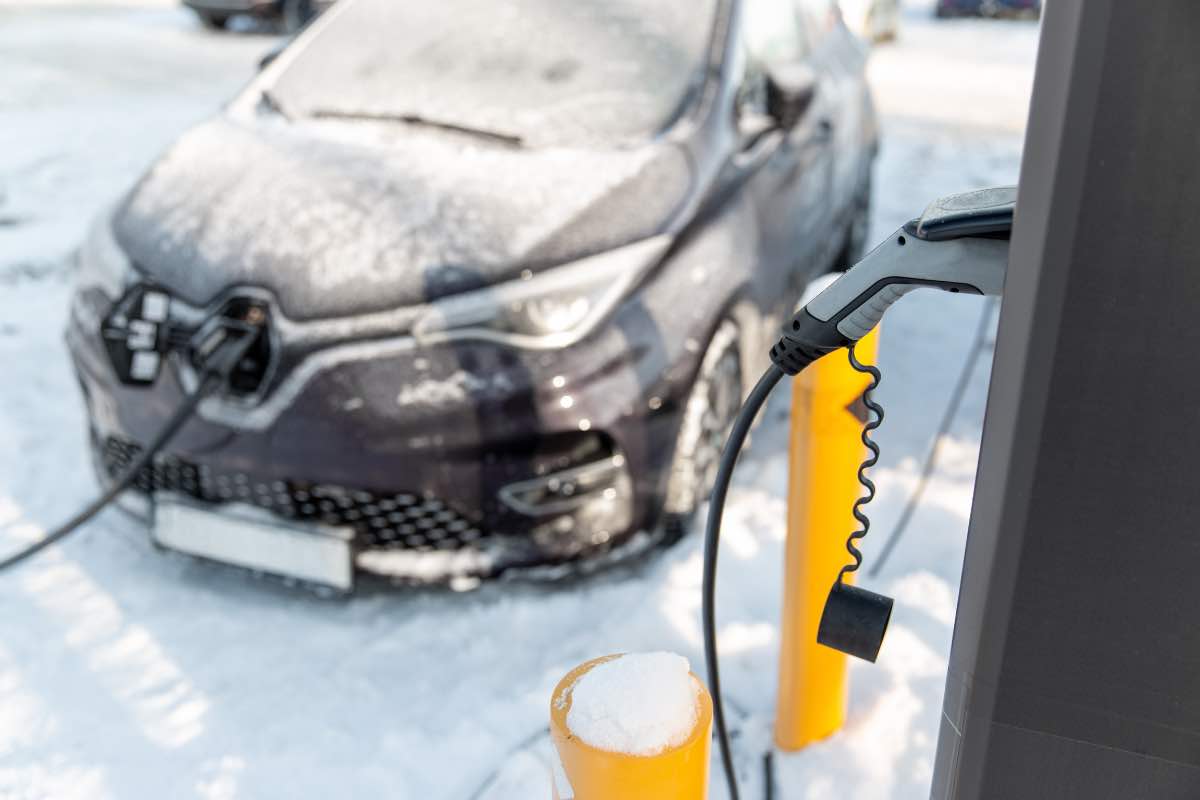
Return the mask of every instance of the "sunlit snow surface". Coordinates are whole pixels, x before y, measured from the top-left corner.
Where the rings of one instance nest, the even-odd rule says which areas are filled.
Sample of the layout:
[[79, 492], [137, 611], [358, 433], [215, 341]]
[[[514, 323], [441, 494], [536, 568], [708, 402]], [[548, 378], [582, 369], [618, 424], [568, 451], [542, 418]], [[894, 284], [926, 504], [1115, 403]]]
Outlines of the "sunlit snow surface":
[[[152, 549], [143, 530], [111, 512], [73, 539], [0, 582], [0, 796], [74, 798], [378, 797], [519, 800], [549, 797], [547, 707], [553, 685], [573, 666], [606, 652], [671, 650], [702, 666], [699, 614], [700, 537], [645, 562], [560, 585], [508, 582], [461, 594], [444, 591], [364, 594], [347, 601], [330, 600]], [[274, 39], [264, 34], [210, 35], [175, 5], [77, 8], [59, 2], [30, 9], [0, 0], [0, 448], [0, 546], [6, 550], [35, 537], [93, 495], [81, 406], [61, 339], [70, 277], [64, 258], [92, 216], [178, 134], [213, 111], [245, 81]], [[896, 613], [878, 665], [855, 665], [846, 731], [802, 753], [776, 757], [780, 798], [926, 798], [928, 793], [988, 372], [984, 363], [977, 370], [925, 504], [874, 588], [896, 596]], [[906, 8], [898, 44], [879, 47], [870, 68], [885, 122], [871, 238], [880, 238], [941, 194], [1016, 180], [1037, 30], [1033, 23], [933, 22], [928, 6]], [[727, 518], [718, 597], [725, 682], [747, 798], [761, 796], [760, 757], [769, 742], [774, 696], [785, 501], [787, 391], [779, 391], [739, 468]], [[983, 306], [980, 300], [919, 292], [903, 300], [888, 316], [882, 342], [884, 422], [874, 525], [885, 534], [913, 483]], [[725, 796], [714, 762], [713, 800]]]

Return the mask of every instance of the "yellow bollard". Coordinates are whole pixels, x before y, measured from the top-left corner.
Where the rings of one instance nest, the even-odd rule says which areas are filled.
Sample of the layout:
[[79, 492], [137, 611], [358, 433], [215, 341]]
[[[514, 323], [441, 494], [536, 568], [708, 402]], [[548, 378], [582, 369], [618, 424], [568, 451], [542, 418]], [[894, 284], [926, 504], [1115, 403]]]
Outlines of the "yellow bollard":
[[573, 800], [703, 800], [707, 799], [712, 716], [712, 700], [702, 683], [693, 675], [699, 687], [700, 710], [696, 726], [689, 738], [678, 746], [652, 756], [637, 756], [600, 750], [579, 740], [568, 729], [566, 719], [571, 706], [570, 688], [592, 667], [621, 656], [611, 655], [589, 661], [574, 669], [561, 680], [553, 692], [550, 708], [551, 733], [566, 777], [574, 791]]
[[[787, 540], [775, 742], [782, 751], [796, 750], [839, 731], [845, 720], [848, 694], [847, 655], [817, 644], [817, 630], [825, 601], [840, 569], [849, 559], [844, 542], [856, 524], [850, 509], [862, 490], [855, 474], [866, 453], [860, 439], [865, 409], [859, 400], [871, 377], [852, 370], [843, 353], [820, 360], [794, 379], [791, 418]], [[875, 363], [878, 338], [877, 329], [858, 343], [856, 352], [863, 363]]]

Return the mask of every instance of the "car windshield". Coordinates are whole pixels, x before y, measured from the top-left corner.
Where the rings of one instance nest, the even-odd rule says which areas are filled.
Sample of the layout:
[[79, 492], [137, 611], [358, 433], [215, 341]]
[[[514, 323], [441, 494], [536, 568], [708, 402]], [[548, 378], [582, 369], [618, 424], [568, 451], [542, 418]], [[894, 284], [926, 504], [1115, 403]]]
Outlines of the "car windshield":
[[286, 65], [264, 95], [290, 118], [334, 117], [372, 119], [397, 124], [424, 124], [498, 137], [502, 141], [529, 146], [616, 142], [652, 136], [669, 126], [688, 106], [703, 81], [705, 59], [718, 0], [436, 0], [432, 2], [403, 2], [396, 0], [342, 0], [312, 39]]

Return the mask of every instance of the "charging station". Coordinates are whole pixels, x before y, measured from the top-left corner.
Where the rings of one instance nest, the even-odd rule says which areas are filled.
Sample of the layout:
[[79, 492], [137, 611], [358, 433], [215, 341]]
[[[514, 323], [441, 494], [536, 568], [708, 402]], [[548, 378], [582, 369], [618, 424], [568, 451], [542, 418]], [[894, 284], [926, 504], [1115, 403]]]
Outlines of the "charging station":
[[1102, 798], [1194, 798], [1200, 795], [1200, 634], [1192, 585], [1200, 568], [1194, 459], [1199, 446], [1195, 404], [1200, 378], [1187, 355], [1200, 349], [1200, 225], [1199, 106], [1195, 99], [1200, 80], [1200, 6], [1191, 0], [1134, 3], [1111, 0], [1056, 0], [1046, 3], [1004, 295], [948, 676], [932, 793], [934, 800]]

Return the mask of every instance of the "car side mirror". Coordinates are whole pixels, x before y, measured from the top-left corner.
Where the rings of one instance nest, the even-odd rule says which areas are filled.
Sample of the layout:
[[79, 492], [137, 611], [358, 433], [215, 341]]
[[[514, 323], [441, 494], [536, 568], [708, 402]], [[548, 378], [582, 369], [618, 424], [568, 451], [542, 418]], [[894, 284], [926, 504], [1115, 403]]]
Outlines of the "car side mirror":
[[817, 90], [817, 74], [809, 65], [802, 63], [774, 65], [766, 73], [766, 104], [768, 113], [783, 129], [789, 129], [795, 126], [803, 117], [811, 105]]

